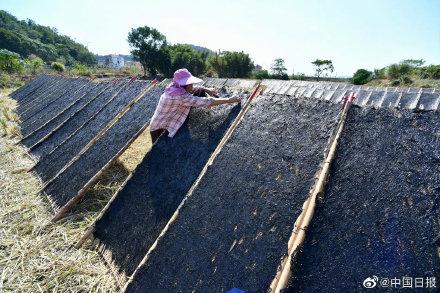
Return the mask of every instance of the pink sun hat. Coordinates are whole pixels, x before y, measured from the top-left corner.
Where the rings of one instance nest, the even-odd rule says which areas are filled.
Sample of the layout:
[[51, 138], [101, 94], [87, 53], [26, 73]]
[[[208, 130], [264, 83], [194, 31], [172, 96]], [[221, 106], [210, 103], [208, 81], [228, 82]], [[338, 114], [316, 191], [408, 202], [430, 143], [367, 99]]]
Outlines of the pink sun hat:
[[180, 69], [176, 70], [173, 76], [173, 81], [179, 85], [179, 86], [183, 86], [191, 84], [199, 83], [203, 82], [203, 80], [193, 76], [186, 68], [182, 68], [184, 69]]

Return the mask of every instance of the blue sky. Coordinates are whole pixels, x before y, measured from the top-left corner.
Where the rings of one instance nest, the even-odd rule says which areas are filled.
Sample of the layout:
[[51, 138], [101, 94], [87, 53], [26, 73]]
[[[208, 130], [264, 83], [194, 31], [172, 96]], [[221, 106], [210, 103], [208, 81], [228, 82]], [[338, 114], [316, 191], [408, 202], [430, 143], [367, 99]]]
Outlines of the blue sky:
[[57, 28], [59, 32], [65, 34], [86, 45], [92, 52], [100, 54], [121, 53], [125, 54], [130, 51], [126, 38], [131, 28], [146, 25], [156, 28], [165, 35], [170, 43], [190, 43], [207, 47], [213, 50], [242, 50], [250, 55], [256, 63], [268, 69], [275, 58], [285, 59], [289, 74], [301, 72], [308, 74], [313, 73], [313, 66], [309, 63], [317, 58], [333, 60], [336, 76], [351, 76], [357, 68], [375, 69], [409, 58], [424, 58], [428, 64], [440, 64], [440, 0], [387, 0], [351, 1], [343, 0], [275, 1], [209, 1], [143, 1], [137, 0], [115, 1], [111, 0], [103, 1], [82, 0], [70, 1], [38, 0], [1, 0], [0, 8], [13, 14], [20, 19], [30, 18], [41, 24]]

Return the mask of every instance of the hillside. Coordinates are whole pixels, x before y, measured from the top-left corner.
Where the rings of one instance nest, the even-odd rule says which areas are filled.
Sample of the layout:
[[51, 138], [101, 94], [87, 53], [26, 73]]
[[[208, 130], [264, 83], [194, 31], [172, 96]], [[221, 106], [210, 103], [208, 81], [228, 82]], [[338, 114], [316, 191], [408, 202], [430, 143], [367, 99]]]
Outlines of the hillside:
[[214, 54], [214, 51], [211, 50], [205, 47], [191, 44], [187, 44], [190, 46], [196, 51], [200, 53], [203, 53]]
[[6, 49], [18, 53], [24, 58], [32, 54], [42, 58], [44, 61], [49, 62], [59, 60], [67, 65], [71, 65], [78, 62], [83, 64], [92, 65], [96, 63], [95, 57], [85, 46], [74, 41], [69, 37], [58, 33], [56, 29], [36, 24], [33, 20], [20, 20], [6, 11], [0, 10], [0, 49]]

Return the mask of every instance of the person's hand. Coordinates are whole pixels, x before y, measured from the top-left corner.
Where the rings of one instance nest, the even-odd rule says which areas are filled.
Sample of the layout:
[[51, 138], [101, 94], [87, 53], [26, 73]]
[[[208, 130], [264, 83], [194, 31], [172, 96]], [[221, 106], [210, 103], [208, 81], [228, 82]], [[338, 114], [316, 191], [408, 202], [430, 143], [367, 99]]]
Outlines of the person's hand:
[[239, 103], [241, 102], [241, 98], [238, 96], [234, 96], [229, 99], [231, 102], [232, 103]]
[[207, 88], [206, 91], [209, 95], [215, 97], [219, 97], [219, 95], [217, 91], [213, 88]]

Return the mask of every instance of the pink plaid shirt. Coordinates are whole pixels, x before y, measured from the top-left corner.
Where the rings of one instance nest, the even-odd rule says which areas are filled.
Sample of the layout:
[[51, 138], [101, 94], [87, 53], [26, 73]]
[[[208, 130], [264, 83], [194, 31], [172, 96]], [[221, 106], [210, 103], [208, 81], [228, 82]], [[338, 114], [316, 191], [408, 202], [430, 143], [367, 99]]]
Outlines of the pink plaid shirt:
[[165, 129], [168, 130], [168, 136], [173, 137], [186, 119], [190, 111], [191, 107], [199, 107], [210, 106], [215, 99], [211, 97], [199, 97], [188, 93], [178, 96], [174, 96], [168, 95], [165, 91], [161, 96], [150, 123], [150, 131], [161, 129]]

